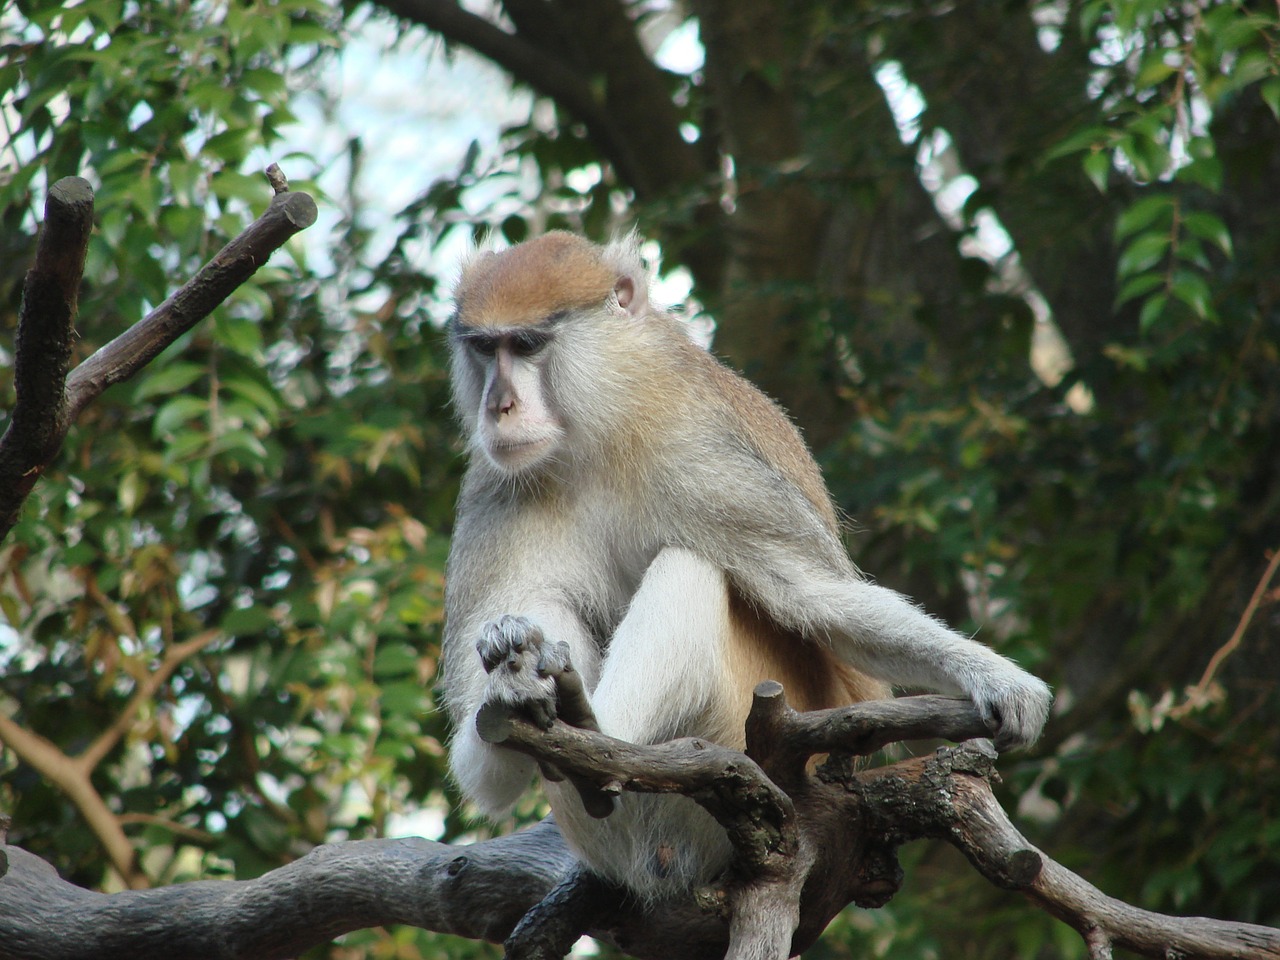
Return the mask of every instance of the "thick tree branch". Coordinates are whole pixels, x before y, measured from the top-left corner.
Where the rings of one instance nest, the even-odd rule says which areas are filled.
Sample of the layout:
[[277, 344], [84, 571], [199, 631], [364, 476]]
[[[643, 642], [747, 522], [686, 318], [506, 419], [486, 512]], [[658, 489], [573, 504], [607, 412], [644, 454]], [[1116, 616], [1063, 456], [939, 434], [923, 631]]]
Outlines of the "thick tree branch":
[[266, 212], [226, 246], [189, 281], [151, 313], [89, 357], [67, 376], [78, 290], [92, 218], [92, 194], [87, 181], [68, 177], [50, 188], [45, 225], [32, 271], [27, 276], [16, 350], [16, 380], [18, 398], [9, 427], [0, 442], [0, 542], [12, 528], [34, 483], [57, 455], [71, 423], [85, 407], [111, 385], [130, 378], [171, 343], [205, 317], [266, 262], [271, 253], [316, 220], [316, 205], [308, 194], [290, 192], [275, 164], [268, 176], [276, 193]]
[[[773, 859], [754, 880], [730, 875], [727, 886], [649, 908], [564, 883], [574, 863], [553, 825], [544, 823], [512, 836], [456, 848], [423, 840], [378, 840], [329, 845], [256, 880], [193, 883], [152, 890], [100, 895], [65, 884], [38, 857], [7, 847], [10, 870], [0, 881], [0, 960], [76, 956], [88, 959], [113, 957], [268, 958], [291, 956], [349, 930], [398, 922], [495, 942], [505, 939], [526, 912], [554, 888], [571, 913], [556, 926], [556, 905], [530, 927], [554, 934], [537, 948], [513, 956], [548, 958], [581, 927], [636, 957], [699, 960], [729, 956], [783, 957], [810, 945], [845, 903], [876, 906], [891, 897], [900, 874], [892, 851], [901, 843], [921, 837], [944, 838], [960, 848], [983, 875], [999, 886], [1019, 892], [1082, 932], [1096, 957], [1107, 957], [1113, 943], [1148, 956], [1280, 958], [1280, 931], [1244, 924], [1160, 916], [1114, 901], [1034, 848], [1014, 829], [988, 789], [995, 756], [985, 740], [867, 771], [831, 761], [779, 805], [769, 800], [777, 790], [746, 757], [693, 739], [641, 748], [557, 724], [544, 738], [540, 758], [603, 784], [611, 782], [664, 792], [681, 777], [730, 819], [743, 815], [743, 799], [764, 797], [761, 820], [783, 819], [795, 826], [801, 842], [795, 852], [773, 846]], [[858, 706], [853, 717], [831, 712], [816, 717], [790, 712], [778, 691], [766, 686], [759, 694], [753, 728], [765, 741], [805, 744], [805, 751], [833, 741], [842, 727], [853, 731], [851, 745], [860, 751], [892, 734], [869, 731], [878, 710], [885, 730], [914, 736], [933, 715], [957, 735], [985, 730], [975, 711], [954, 701], [931, 697]], [[512, 723], [507, 745], [543, 736], [523, 722]], [[778, 945], [779, 917], [791, 919], [795, 939]], [[724, 903], [740, 912], [731, 935]], [[773, 897], [789, 886], [792, 900], [779, 905]], [[596, 771], [588, 760], [594, 743]]]
[[34, 264], [25, 279], [16, 343], [15, 372], [16, 404], [8, 427], [0, 441], [0, 541], [17, 521], [23, 501], [61, 447], [68, 421], [64, 389], [70, 359], [73, 329], [88, 242], [93, 223], [93, 194], [88, 182], [75, 176], [57, 181], [49, 190], [45, 208], [45, 223], [37, 247]]

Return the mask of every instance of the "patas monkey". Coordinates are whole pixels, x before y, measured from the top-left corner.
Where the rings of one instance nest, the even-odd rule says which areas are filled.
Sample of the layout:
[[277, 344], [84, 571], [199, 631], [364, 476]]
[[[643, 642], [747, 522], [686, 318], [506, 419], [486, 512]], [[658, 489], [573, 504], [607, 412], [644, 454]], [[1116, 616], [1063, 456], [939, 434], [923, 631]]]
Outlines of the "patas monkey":
[[[450, 333], [455, 405], [471, 448], [449, 560], [442, 679], [455, 730], [451, 768], [464, 793], [491, 815], [509, 809], [536, 772], [534, 760], [479, 739], [474, 722], [478, 708], [490, 700], [524, 707], [545, 723], [555, 712], [554, 682], [538, 673], [539, 656], [568, 654], [586, 684], [600, 728], [609, 735], [641, 744], [692, 735], [740, 748], [752, 690], [761, 679], [778, 679], [798, 709], [816, 709], [890, 695], [890, 683], [970, 696], [1004, 747], [1030, 744], [1038, 737], [1052, 699], [1047, 685], [984, 646], [955, 633], [893, 591], [865, 581], [847, 556], [826, 487], [797, 430], [769, 399], [690, 340], [679, 322], [649, 304], [645, 271], [632, 240], [599, 247], [569, 233], [554, 232], [499, 253], [477, 253], [463, 266]], [[589, 817], [571, 784], [545, 782], [556, 820], [572, 847], [594, 871], [651, 898], [710, 880], [728, 862], [728, 839], [711, 818], [687, 798], [627, 794], [607, 819]]]

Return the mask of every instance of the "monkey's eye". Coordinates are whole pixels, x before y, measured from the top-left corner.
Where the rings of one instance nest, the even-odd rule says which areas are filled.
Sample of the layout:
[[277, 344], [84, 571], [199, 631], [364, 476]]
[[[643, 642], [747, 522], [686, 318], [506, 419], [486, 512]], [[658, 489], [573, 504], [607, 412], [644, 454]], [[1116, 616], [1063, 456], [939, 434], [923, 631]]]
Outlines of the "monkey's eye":
[[487, 357], [492, 357], [496, 354], [501, 340], [497, 337], [482, 335], [473, 335], [467, 338], [467, 342], [470, 348], [479, 355]]
[[538, 332], [525, 332], [515, 335], [512, 339], [512, 351], [516, 356], [525, 357], [531, 357], [537, 354], [547, 346], [551, 339], [549, 334]]

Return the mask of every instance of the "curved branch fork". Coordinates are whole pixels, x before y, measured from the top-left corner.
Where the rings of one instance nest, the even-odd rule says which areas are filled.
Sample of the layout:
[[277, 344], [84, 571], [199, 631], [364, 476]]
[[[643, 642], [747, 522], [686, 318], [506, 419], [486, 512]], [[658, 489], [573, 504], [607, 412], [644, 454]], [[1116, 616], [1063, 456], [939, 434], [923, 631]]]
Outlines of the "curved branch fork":
[[[957, 846], [984, 877], [1002, 888], [1016, 890], [1083, 934], [1094, 958], [1110, 957], [1112, 944], [1149, 956], [1280, 958], [1280, 931], [1244, 924], [1170, 917], [1143, 911], [1110, 898], [1033, 847], [1015, 828], [991, 792], [996, 756], [980, 716], [968, 701], [932, 696], [900, 698], [802, 714], [789, 708], [780, 685], [769, 680], [757, 687], [747, 730], [746, 755], [694, 738], [641, 747], [556, 721], [547, 732], [515, 717], [496, 739], [570, 778], [581, 789], [687, 794], [725, 826], [736, 853], [722, 889], [698, 892], [708, 921], [728, 915], [728, 958], [782, 959], [808, 948], [847, 903], [873, 908], [888, 902], [902, 882], [896, 847], [915, 838], [942, 838]], [[871, 769], [855, 769], [848, 756], [870, 754], [893, 742], [923, 738], [969, 741], [961, 746]], [[508, 942], [509, 957], [552, 956], [527, 923], [518, 931], [540, 947], [526, 951], [517, 937]], [[823, 753], [833, 755], [815, 768], [811, 760]]]

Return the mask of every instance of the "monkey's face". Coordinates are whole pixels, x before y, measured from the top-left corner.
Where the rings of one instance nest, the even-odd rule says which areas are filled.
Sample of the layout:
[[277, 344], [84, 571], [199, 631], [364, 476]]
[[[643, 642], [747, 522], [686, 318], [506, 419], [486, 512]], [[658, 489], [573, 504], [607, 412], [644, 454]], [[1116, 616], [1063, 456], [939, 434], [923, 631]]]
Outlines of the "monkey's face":
[[556, 333], [552, 322], [531, 326], [504, 328], [471, 326], [458, 319], [453, 330], [456, 394], [462, 417], [473, 442], [499, 470], [513, 474], [524, 472], [553, 458], [564, 437], [564, 425], [551, 404], [547, 384], [549, 361], [555, 349]]
[[[572, 234], [556, 231], [500, 252], [478, 252], [465, 263], [454, 295], [458, 311], [451, 323], [455, 405], [472, 443], [495, 468], [512, 476], [558, 464], [593, 463], [601, 447], [629, 421], [628, 385], [641, 380], [646, 353], [625, 347], [647, 313], [647, 290], [638, 256], [631, 248], [600, 248]], [[618, 363], [619, 354], [632, 357], [630, 363]]]

